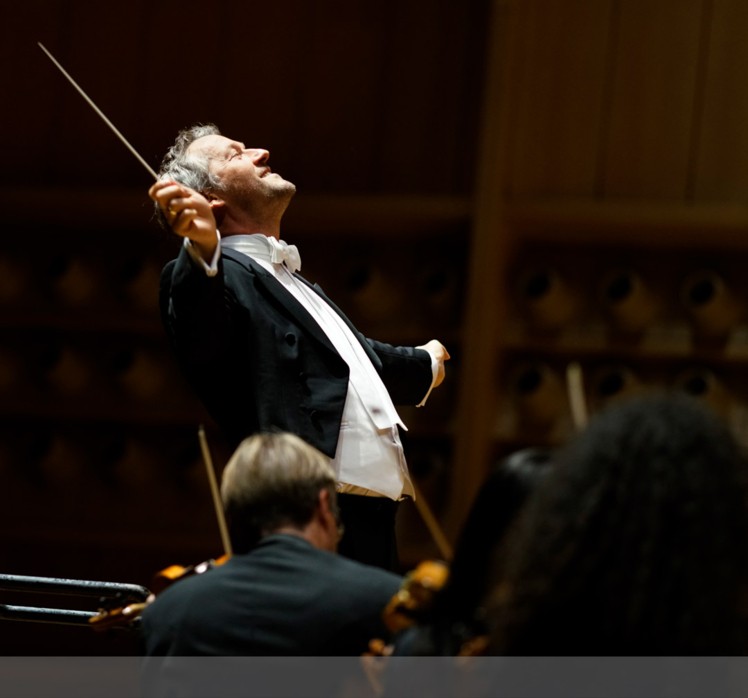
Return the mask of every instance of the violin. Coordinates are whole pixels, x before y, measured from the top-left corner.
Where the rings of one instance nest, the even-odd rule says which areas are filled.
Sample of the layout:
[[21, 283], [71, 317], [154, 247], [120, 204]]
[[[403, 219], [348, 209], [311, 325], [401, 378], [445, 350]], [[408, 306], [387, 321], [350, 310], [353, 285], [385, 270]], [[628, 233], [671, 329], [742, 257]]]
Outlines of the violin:
[[[437, 594], [444, 586], [448, 578], [449, 570], [447, 563], [440, 560], [427, 560], [421, 562], [405, 576], [400, 588], [392, 597], [382, 612], [382, 621], [393, 636], [401, 631], [418, 623], [425, 622], [433, 607]], [[372, 638], [369, 643], [368, 651], [363, 653], [363, 657], [375, 657], [390, 656], [393, 647], [381, 638]]]
[[[449, 568], [445, 562], [437, 560], [428, 560], [420, 563], [416, 568], [406, 575], [401, 586], [384, 609], [382, 617], [387, 628], [394, 635], [403, 630], [418, 624], [429, 625], [438, 620], [433, 617], [437, 596], [445, 586], [449, 576]], [[488, 636], [479, 632], [462, 636], [454, 652], [455, 656], [481, 656], [486, 653], [489, 643]], [[369, 641], [368, 651], [363, 653], [363, 657], [377, 657], [390, 656], [393, 651], [393, 645], [387, 644], [382, 638], [375, 638]]]
[[[215, 559], [210, 559], [191, 566], [171, 565], [161, 570], [155, 574], [149, 587], [151, 594], [142, 602], [135, 602], [117, 606], [99, 608], [97, 614], [88, 619], [88, 622], [95, 631], [109, 630], [113, 628], [130, 626], [138, 622], [145, 608], [153, 602], [158, 594], [176, 582], [189, 577], [207, 572], [215, 567], [223, 564], [230, 559], [230, 555], [225, 554]], [[121, 599], [114, 597], [111, 601], [116, 602]]]
[[395, 633], [416, 623], [425, 620], [432, 608], [437, 594], [444, 586], [448, 578], [449, 570], [447, 563], [439, 560], [426, 560], [418, 564], [416, 568], [406, 575], [400, 588], [388, 603], [383, 612], [383, 619], [390, 632]]
[[225, 554], [215, 559], [210, 559], [191, 566], [172, 565], [156, 573], [153, 578], [150, 588], [154, 596], [160, 593], [166, 588], [175, 582], [191, 576], [201, 574], [217, 566], [223, 565], [230, 558], [230, 554]]

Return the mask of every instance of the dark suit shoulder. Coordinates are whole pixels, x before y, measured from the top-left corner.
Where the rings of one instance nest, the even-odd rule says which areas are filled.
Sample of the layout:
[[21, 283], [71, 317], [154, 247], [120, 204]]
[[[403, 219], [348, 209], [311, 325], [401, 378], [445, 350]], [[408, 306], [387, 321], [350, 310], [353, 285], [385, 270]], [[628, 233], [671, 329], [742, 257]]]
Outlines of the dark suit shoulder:
[[397, 589], [402, 582], [402, 577], [383, 569], [366, 565], [334, 553], [316, 548], [300, 536], [277, 534], [266, 537], [250, 555], [256, 565], [266, 558], [270, 560], [285, 559], [289, 561], [299, 562], [303, 560], [304, 564], [333, 575], [342, 580], [353, 580], [358, 588], [374, 588]]
[[365, 650], [369, 640], [383, 634], [382, 611], [400, 585], [400, 577], [383, 570], [368, 567], [314, 547], [302, 538], [289, 535], [274, 535], [266, 538], [250, 553], [232, 557], [228, 562], [201, 575], [182, 580], [166, 590], [144, 611], [142, 627], [146, 652], [150, 654], [197, 654], [356, 655]]

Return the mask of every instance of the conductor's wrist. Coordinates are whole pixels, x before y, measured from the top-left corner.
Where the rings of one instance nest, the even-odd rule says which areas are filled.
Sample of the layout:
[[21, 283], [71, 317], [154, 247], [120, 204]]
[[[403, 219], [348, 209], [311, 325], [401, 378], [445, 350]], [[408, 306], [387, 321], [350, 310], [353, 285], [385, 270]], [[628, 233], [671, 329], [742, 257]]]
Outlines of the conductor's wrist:
[[215, 234], [215, 238], [206, 245], [205, 243], [188, 238], [184, 238], [184, 246], [186, 250], [195, 263], [202, 267], [208, 276], [216, 276], [218, 267], [218, 261], [220, 254], [220, 243], [221, 237], [220, 232], [216, 229]]

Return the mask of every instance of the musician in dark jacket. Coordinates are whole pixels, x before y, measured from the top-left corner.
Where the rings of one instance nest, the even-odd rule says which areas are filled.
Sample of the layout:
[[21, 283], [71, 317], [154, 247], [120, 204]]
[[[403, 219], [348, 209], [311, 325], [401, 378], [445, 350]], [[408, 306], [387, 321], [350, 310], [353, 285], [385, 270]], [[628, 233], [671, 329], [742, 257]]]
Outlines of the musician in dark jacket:
[[141, 631], [146, 656], [286, 656], [359, 655], [367, 649], [368, 641], [386, 631], [381, 617], [385, 606], [400, 587], [401, 577], [378, 568], [366, 566], [335, 554], [340, 525], [336, 503], [335, 476], [326, 457], [291, 433], [258, 434], [243, 441], [224, 470], [221, 489], [234, 555], [226, 562], [203, 573], [178, 581], [161, 593], [143, 612]]
[[346, 528], [340, 554], [391, 569], [396, 569], [395, 516], [398, 500], [415, 496], [399, 434], [405, 426], [394, 404], [423, 405], [432, 388], [442, 382], [447, 351], [436, 339], [417, 347], [398, 347], [365, 338], [317, 286], [309, 283], [298, 274], [301, 264], [298, 250], [280, 239], [280, 221], [295, 192], [295, 186], [269, 168], [269, 152], [222, 136], [214, 125], [185, 129], [165, 157], [158, 182], [149, 190], [163, 219], [185, 241], [177, 259], [167, 265], [162, 276], [161, 307], [165, 328], [188, 379], [233, 446], [252, 433], [274, 429], [295, 433], [330, 458], [338, 480], [339, 502]]

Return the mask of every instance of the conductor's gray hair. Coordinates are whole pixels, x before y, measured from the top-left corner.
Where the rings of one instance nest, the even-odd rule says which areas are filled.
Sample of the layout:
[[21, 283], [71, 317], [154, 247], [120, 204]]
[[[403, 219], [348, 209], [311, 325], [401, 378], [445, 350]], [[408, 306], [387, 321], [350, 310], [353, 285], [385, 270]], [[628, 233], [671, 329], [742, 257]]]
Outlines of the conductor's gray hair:
[[[220, 131], [214, 123], [198, 124], [181, 130], [178, 134], [173, 145], [169, 149], [162, 160], [158, 176], [160, 180], [164, 179], [172, 180], [203, 194], [211, 190], [220, 191], [222, 187], [220, 180], [209, 172], [209, 163], [207, 157], [194, 155], [187, 152], [190, 145], [199, 138], [210, 135], [221, 135]], [[156, 203], [156, 215], [161, 225], [168, 229], [169, 225], [167, 220], [160, 208]]]

